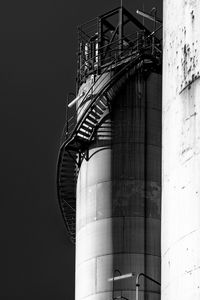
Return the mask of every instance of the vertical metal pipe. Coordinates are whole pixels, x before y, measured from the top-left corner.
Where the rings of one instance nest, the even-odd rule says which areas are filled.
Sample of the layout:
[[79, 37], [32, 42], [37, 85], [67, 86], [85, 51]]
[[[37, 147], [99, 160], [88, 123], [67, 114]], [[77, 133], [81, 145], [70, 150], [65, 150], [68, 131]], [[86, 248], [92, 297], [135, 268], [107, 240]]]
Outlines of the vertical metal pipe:
[[143, 273], [139, 273], [138, 275], [137, 273], [136, 280], [136, 300], [139, 300], [139, 285], [140, 287], [139, 280], [141, 276], [142, 276], [155, 284], [159, 285], [159, 286], [161, 285], [160, 282], [156, 281], [155, 279]]
[[139, 285], [140, 287], [139, 280], [139, 273], [136, 278], [136, 300], [139, 300]]

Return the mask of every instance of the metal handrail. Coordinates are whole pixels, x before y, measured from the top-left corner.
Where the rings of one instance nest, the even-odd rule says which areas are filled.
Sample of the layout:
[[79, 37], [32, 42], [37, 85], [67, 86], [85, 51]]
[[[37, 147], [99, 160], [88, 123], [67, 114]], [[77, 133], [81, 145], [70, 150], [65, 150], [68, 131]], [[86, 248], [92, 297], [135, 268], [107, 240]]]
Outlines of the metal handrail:
[[[154, 30], [149, 34], [147, 35], [144, 30], [140, 30], [131, 34], [124, 36], [123, 37], [116, 40], [108, 44], [111, 45], [117, 43], [118, 43], [123, 40], [127, 39], [138, 34], [139, 33], [143, 34], [141, 33], [143, 33], [144, 37], [145, 35], [147, 39], [148, 38], [156, 33], [162, 28], [162, 24], [161, 26]], [[109, 45], [106, 45], [99, 47], [99, 51], [100, 50], [108, 46]], [[87, 34], [83, 32], [86, 36]], [[129, 41], [132, 42], [132, 40]], [[82, 31], [81, 28], [80, 30]]]
[[[107, 45], [103, 46], [99, 48], [98, 49], [98, 54], [90, 57], [88, 60], [85, 60], [83, 57], [84, 63], [80, 68], [85, 66], [85, 62], [88, 62], [89, 60], [93, 60], [100, 57], [102, 53], [101, 54], [101, 50], [104, 50], [104, 48], [109, 47], [114, 44], [118, 45], [119, 41], [121, 41], [125, 39], [123, 38], [124, 39], [120, 39], [113, 41], [115, 42], [110, 43]], [[111, 49], [106, 52], [106, 53], [110, 53], [111, 52], [116, 51], [116, 52], [120, 50], [117, 48], [115, 49]], [[130, 40], [131, 43], [137, 42], [137, 41], [141, 40], [141, 37], [137, 38], [133, 40]], [[130, 49], [134, 46], [129, 45], [129, 47], [127, 47], [123, 50], [126, 51], [128, 49]]]
[[[143, 30], [136, 32], [138, 33], [131, 34], [120, 39], [118, 39], [110, 43], [99, 48], [98, 49], [98, 54], [91, 56], [87, 59], [85, 59], [83, 54], [82, 60], [83, 62], [81, 66], [79, 66], [79, 71], [78, 73], [80, 77], [84, 76], [84, 67], [85, 69], [87, 62], [88, 64], [92, 61], [96, 61], [96, 67], [93, 63], [93, 68], [87, 70], [90, 71], [95, 71], [99, 67], [98, 63], [103, 53], [101, 53], [104, 49], [118, 44], [120, 41], [124, 40], [128, 37], [135, 37], [139, 32], [139, 37], [135, 39], [130, 39], [130, 43], [134, 44], [136, 45], [131, 45], [125, 46], [125, 50], [124, 48], [123, 53], [126, 51], [129, 51], [133, 49], [138, 47], [138, 42], [140, 41], [143, 43], [140, 45], [140, 49], [146, 49], [145, 45], [146, 41], [150, 40], [150, 38], [154, 38], [156, 34], [162, 27], [162, 25], [156, 29], [149, 34], [147, 36]], [[111, 48], [105, 53], [108, 54], [108, 55], [114, 53], [118, 55], [118, 57], [121, 53], [120, 49], [115, 49], [117, 50]], [[104, 64], [106, 59], [108, 61], [113, 57], [106, 57], [108, 58], [103, 58]], [[157, 47], [156, 46], [157, 52], [161, 52], [159, 48]], [[152, 40], [150, 45], [154, 48], [155, 45], [152, 45]], [[120, 52], [119, 53], [119, 54], [116, 53]], [[100, 66], [103, 67], [103, 66], [104, 65]]]
[[138, 275], [137, 273], [136, 280], [136, 300], [139, 300], [139, 285], [140, 287], [139, 280], [141, 276], [142, 276], [153, 282], [158, 285], [161, 286], [160, 282], [157, 281], [153, 278], [143, 273], [139, 273]]
[[115, 280], [114, 279], [115, 273], [119, 273], [117, 274], [121, 275], [121, 273], [119, 269], [115, 269], [113, 272], [113, 285], [112, 289], [113, 287], [112, 292], [112, 299], [114, 300], [114, 282]]
[[[84, 60], [84, 58], [83, 58], [84, 62], [87, 62], [88, 60], [92, 60], [96, 58], [99, 58], [100, 54], [101, 56], [101, 51], [105, 49], [103, 48], [110, 47], [112, 45], [113, 45], [117, 44], [117, 46], [119, 42], [124, 40], [129, 37], [134, 36], [132, 37], [137, 36], [138, 32], [137, 33], [131, 34], [120, 39], [118, 39], [106, 45], [102, 46], [98, 48], [98, 53], [99, 51], [98, 55], [95, 55], [91, 57], [87, 60]], [[135, 39], [133, 39], [128, 42], [132, 43], [136, 42], [141, 39], [141, 37]], [[132, 48], [132, 45], [128, 45], [130, 46], [123, 50], [127, 50], [127, 48]], [[149, 37], [151, 35], [147, 36], [146, 37], [145, 39]], [[114, 49], [111, 49], [111, 51], [114, 51]], [[142, 33], [144, 31], [141, 31], [141, 35]], [[110, 49], [109, 51], [106, 52], [109, 53]], [[145, 36], [144, 34], [143, 36]], [[116, 50], [118, 50], [117, 48]]]
[[[88, 91], [84, 97], [82, 101], [83, 103], [85, 100], [96, 83], [101, 77], [101, 76], [94, 82], [94, 83]], [[143, 41], [143, 43], [156, 33], [161, 27], [160, 27], [149, 35], [145, 37], [142, 41]], [[129, 46], [131, 47], [127, 47], [124, 51], [125, 52], [131, 49], [132, 51], [134, 48], [133, 46]], [[111, 60], [111, 64], [112, 64], [116, 63], [114, 62], [119, 59], [119, 56], [116, 56], [112, 62]], [[99, 57], [99, 54], [95, 56], [87, 60], [91, 60], [97, 57]], [[141, 37], [138, 38], [133, 41], [136, 42], [142, 39], [141, 38]], [[103, 73], [101, 75], [102, 75], [108, 71], [108, 69], [105, 69]], [[144, 49], [148, 49], [149, 47], [145, 46], [147, 47], [144, 47]], [[136, 47], [137, 49], [137, 45], [135, 45], [135, 49]]]

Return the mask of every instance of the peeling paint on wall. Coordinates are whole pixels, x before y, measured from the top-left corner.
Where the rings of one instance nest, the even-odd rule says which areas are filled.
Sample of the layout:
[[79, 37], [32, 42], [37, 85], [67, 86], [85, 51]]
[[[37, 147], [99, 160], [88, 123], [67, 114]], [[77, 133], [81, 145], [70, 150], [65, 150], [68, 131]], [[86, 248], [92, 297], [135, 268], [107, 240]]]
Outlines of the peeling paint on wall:
[[200, 300], [200, 294], [200, 185], [200, 79], [200, 0], [164, 0], [164, 26], [163, 81], [163, 120], [162, 143], [163, 147], [162, 158], [162, 214], [161, 218], [162, 224], [162, 232], [161, 236], [162, 242], [162, 288], [161, 292], [162, 300]]

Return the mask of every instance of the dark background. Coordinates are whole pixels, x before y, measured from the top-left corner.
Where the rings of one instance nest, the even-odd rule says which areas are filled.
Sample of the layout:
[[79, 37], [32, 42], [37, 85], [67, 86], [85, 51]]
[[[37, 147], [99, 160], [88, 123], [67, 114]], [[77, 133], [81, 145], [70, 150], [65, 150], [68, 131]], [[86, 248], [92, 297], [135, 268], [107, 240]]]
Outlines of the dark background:
[[[121, 1], [113, 0], [54, 0], [2, 0], [0, 11], [0, 84], [1, 116], [1, 176], [2, 230], [2, 245], [6, 246], [5, 253], [2, 257], [5, 265], [4, 275], [6, 282], [0, 292], [0, 299], [33, 300], [47, 299], [64, 300], [74, 300], [75, 254], [75, 249], [68, 239], [58, 206], [56, 195], [55, 177], [56, 163], [60, 137], [65, 117], [65, 109], [67, 93], [75, 91], [76, 64], [76, 52], [77, 48], [76, 31], [77, 25], [118, 6]], [[124, 6], [134, 14], [137, 8], [143, 9], [143, 1], [123, 0]], [[161, 0], [144, 0], [144, 8], [148, 13], [154, 5], [158, 7], [158, 16], [162, 16]]]

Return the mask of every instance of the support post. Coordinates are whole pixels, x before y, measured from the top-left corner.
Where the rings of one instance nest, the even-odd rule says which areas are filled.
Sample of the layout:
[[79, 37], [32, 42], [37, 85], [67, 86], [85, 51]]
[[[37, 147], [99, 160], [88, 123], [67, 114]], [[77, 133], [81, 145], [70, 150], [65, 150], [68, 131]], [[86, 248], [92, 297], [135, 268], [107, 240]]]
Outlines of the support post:
[[69, 97], [70, 95], [76, 97], [76, 96], [73, 92], [69, 92], [67, 95], [67, 99], [66, 112], [66, 121], [65, 119], [66, 123], [66, 131], [68, 134], [69, 124], [69, 106], [68, 108], [69, 102]]
[[119, 54], [120, 56], [123, 50], [123, 39], [122, 41], [123, 35], [123, 7], [120, 7], [119, 10]]
[[102, 42], [102, 28], [103, 30], [102, 26], [103, 28], [102, 19], [100, 18], [98, 18], [98, 45], [97, 49], [98, 47], [97, 60], [98, 58], [97, 67], [97, 72], [99, 75], [101, 64], [101, 52], [102, 48], [101, 50]]
[[114, 300], [114, 282], [115, 280], [114, 281], [115, 275], [117, 272], [121, 277], [121, 273], [120, 270], [116, 269], [115, 269], [113, 273], [113, 286], [112, 295], [112, 299]]
[[151, 281], [160, 286], [161, 284], [157, 281], [151, 277], [143, 273], [139, 273], [138, 275], [137, 273], [136, 280], [136, 300], [139, 300], [139, 285], [140, 287], [139, 280], [141, 276], [142, 276], [146, 278]]

